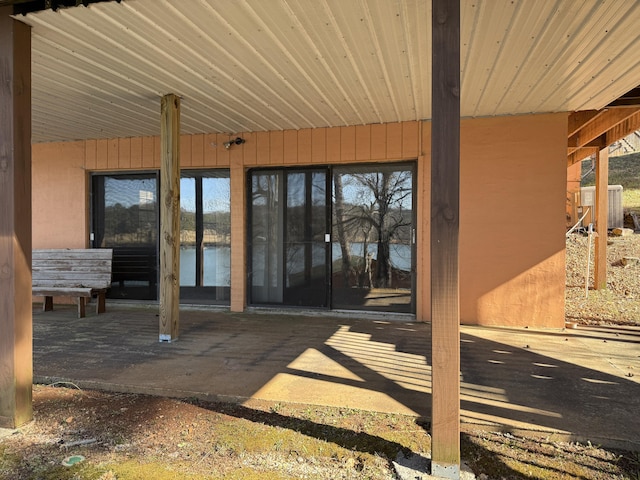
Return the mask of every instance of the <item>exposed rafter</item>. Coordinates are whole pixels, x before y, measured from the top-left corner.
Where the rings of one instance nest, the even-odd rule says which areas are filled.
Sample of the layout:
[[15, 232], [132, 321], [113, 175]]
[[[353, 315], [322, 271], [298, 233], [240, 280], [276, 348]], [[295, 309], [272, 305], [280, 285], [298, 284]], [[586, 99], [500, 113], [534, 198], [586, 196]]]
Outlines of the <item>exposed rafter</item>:
[[568, 121], [568, 166], [583, 160], [604, 148], [640, 129], [640, 87], [630, 91], [601, 110], [578, 111], [571, 114]]

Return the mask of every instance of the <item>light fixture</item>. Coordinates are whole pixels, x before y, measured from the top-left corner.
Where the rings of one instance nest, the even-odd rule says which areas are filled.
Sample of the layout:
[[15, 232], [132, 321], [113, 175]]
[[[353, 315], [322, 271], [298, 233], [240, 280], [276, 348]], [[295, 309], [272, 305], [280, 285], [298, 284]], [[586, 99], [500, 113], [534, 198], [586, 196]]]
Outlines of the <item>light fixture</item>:
[[244, 139], [240, 137], [236, 137], [236, 138], [223, 143], [224, 147], [228, 150], [233, 145], [240, 145], [244, 143], [245, 143], [245, 139]]

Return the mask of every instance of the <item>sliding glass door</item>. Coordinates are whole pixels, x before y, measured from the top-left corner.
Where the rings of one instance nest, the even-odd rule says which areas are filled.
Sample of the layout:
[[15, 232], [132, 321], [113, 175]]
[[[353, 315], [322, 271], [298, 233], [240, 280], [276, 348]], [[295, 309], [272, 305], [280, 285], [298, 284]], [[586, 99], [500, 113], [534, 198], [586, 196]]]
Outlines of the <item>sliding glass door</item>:
[[332, 184], [332, 307], [342, 309], [357, 309], [413, 313], [414, 256], [413, 167], [407, 164], [387, 164], [337, 167], [333, 169]]
[[158, 206], [158, 185], [156, 173], [145, 174], [97, 175], [92, 178], [92, 191], [93, 201], [92, 220], [93, 230], [91, 236], [93, 248], [113, 248], [112, 284], [108, 294], [109, 298], [148, 300], [157, 300], [157, 261], [159, 213]]
[[328, 228], [327, 169], [306, 169], [302, 170], [273, 170], [252, 172], [250, 179], [250, 235], [249, 239], [250, 273], [250, 303], [318, 307], [328, 307]]
[[367, 165], [349, 166], [318, 169], [277, 169], [252, 171], [249, 177], [249, 258], [250, 266], [249, 279], [250, 303], [412, 313], [414, 309], [414, 255], [413, 164]]

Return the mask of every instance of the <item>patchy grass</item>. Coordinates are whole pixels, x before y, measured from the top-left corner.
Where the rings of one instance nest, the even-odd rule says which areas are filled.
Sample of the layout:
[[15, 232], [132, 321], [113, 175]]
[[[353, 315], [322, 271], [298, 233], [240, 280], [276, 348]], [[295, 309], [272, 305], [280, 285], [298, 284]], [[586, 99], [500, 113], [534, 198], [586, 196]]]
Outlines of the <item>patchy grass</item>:
[[[394, 480], [391, 462], [401, 452], [427, 456], [431, 447], [427, 426], [420, 424], [415, 417], [347, 409], [288, 404], [255, 404], [241, 405], [161, 398], [140, 395], [71, 390], [64, 388], [34, 386], [34, 420], [15, 434], [0, 440], [0, 479], [23, 480], [178, 480], [292, 480], [297, 479]], [[462, 438], [462, 455], [475, 473], [490, 479], [570, 479], [595, 480], [640, 478], [640, 453], [614, 451], [593, 446], [553, 441], [540, 435], [527, 437], [504, 433], [476, 431], [477, 427], [464, 426]], [[69, 468], [61, 466], [62, 458], [76, 454], [83, 455], [87, 460]], [[82, 438], [95, 438], [96, 443], [66, 448], [66, 444]]]
[[[636, 153], [618, 157], [611, 157], [609, 160], [609, 185], [623, 185], [623, 207], [625, 212], [634, 212], [640, 215], [640, 153]], [[582, 186], [591, 186], [595, 185], [595, 173], [591, 172], [582, 179]], [[586, 161], [582, 163], [582, 174], [585, 175], [591, 168], [591, 162]]]

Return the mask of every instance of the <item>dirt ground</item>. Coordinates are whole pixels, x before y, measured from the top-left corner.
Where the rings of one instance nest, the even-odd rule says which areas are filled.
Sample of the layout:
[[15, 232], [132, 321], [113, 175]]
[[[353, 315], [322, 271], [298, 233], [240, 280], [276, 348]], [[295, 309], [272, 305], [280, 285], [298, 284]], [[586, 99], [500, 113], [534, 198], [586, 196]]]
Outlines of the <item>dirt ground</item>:
[[[303, 405], [258, 403], [237, 405], [81, 390], [70, 384], [34, 387], [34, 421], [0, 440], [0, 479], [12, 480], [221, 479], [395, 479], [391, 462], [398, 454], [413, 453], [426, 455], [430, 450], [428, 427], [407, 416]], [[613, 451], [596, 445], [558, 442], [538, 433], [525, 436], [479, 430], [465, 424], [462, 436], [462, 456], [479, 480], [520, 479], [640, 479], [640, 452]], [[585, 290], [587, 238], [578, 234], [567, 239], [567, 320], [583, 323], [619, 323], [640, 325], [640, 265], [622, 265], [623, 257], [640, 257], [640, 234], [610, 239], [608, 291]]]

